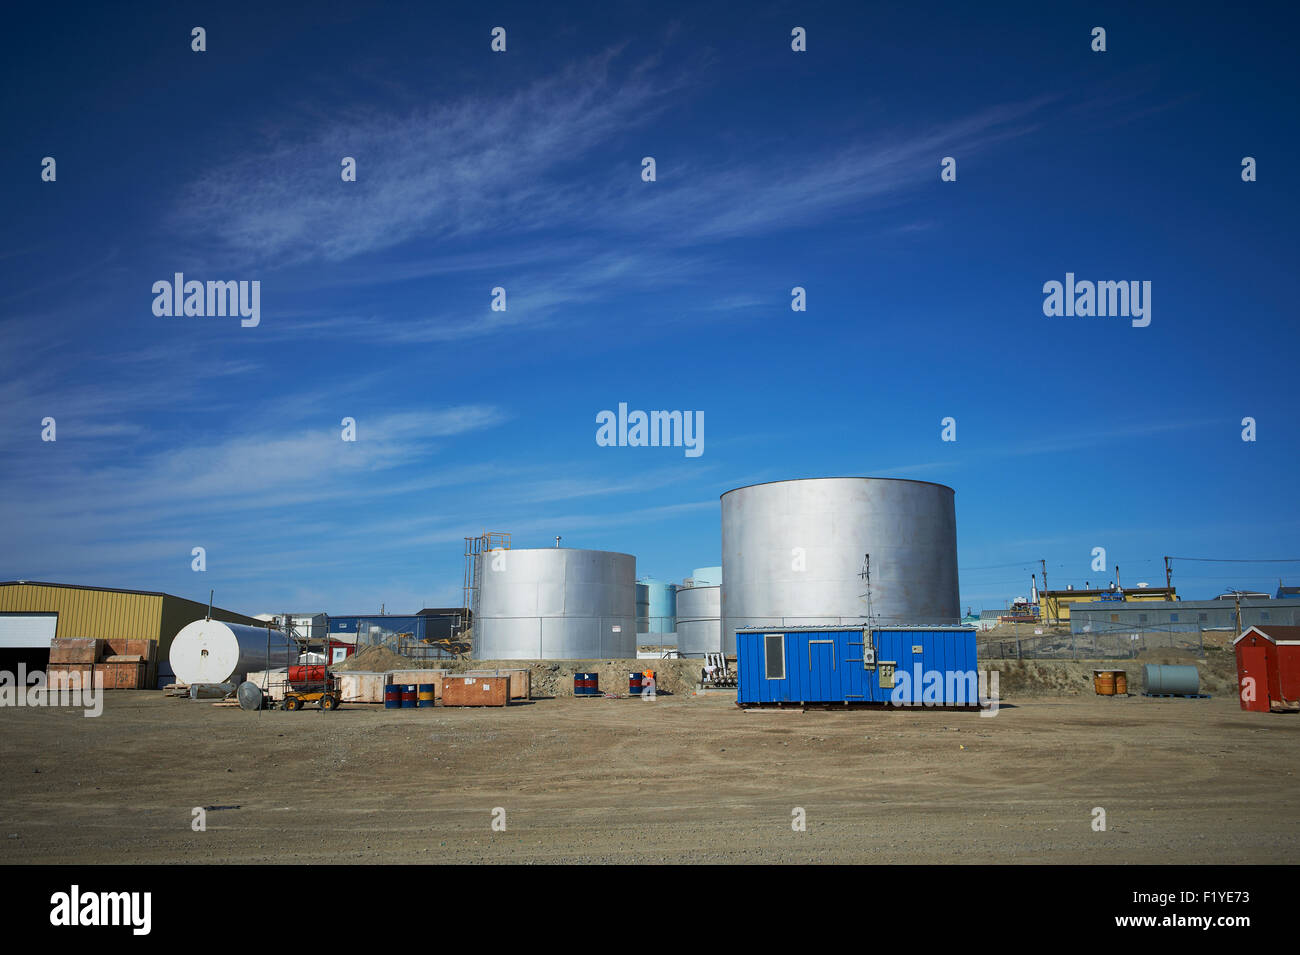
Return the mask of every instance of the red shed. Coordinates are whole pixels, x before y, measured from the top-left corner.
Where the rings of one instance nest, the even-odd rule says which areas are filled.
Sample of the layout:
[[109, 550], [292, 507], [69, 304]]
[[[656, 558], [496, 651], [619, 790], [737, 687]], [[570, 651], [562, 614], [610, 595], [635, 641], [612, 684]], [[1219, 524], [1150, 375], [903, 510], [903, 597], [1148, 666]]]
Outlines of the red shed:
[[1260, 712], [1300, 710], [1300, 626], [1283, 626], [1265, 625], [1251, 627], [1234, 639], [1241, 709]]

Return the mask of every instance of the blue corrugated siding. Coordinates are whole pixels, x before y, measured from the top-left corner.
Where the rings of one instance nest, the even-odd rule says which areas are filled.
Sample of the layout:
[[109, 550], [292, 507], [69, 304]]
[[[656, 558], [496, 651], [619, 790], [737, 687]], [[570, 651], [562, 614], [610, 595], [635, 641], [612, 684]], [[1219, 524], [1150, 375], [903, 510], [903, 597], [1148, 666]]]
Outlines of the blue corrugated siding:
[[425, 638], [428, 618], [421, 616], [374, 615], [374, 616], [329, 617], [329, 633], [334, 634], [347, 634], [356, 635], [360, 626], [363, 635], [367, 634], [372, 626], [379, 627], [384, 634], [405, 633], [413, 633], [416, 640]]
[[[737, 634], [739, 682], [738, 699], [740, 703], [865, 702], [925, 705], [975, 705], [978, 701], [978, 676], [974, 631], [876, 629], [873, 633], [877, 662], [895, 662], [895, 688], [880, 688], [879, 669], [866, 670], [862, 663], [863, 630], [814, 630], [780, 631], [775, 629], [764, 632], [742, 632]], [[765, 636], [780, 633], [785, 651], [785, 678], [766, 679]]]

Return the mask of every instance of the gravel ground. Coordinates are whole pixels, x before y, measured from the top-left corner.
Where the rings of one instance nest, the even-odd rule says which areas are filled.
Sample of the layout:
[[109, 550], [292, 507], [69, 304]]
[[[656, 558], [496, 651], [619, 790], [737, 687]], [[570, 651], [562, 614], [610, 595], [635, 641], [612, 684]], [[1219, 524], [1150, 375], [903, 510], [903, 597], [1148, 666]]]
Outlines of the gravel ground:
[[[347, 707], [336, 713], [246, 712], [147, 692], [110, 692], [103, 715], [90, 720], [69, 709], [0, 708], [0, 863], [441, 862], [1050, 862], [1054, 863], [1291, 862], [1300, 846], [1300, 717], [1243, 713], [1231, 697], [1185, 700], [1013, 696], [995, 717], [937, 711], [741, 712], [726, 694], [636, 700], [555, 698], [501, 709], [405, 710]], [[192, 807], [210, 807], [205, 833], [191, 830]], [[1093, 807], [1107, 811], [1107, 832], [1092, 831]], [[791, 830], [795, 807], [806, 811], [806, 832]], [[505, 809], [506, 831], [490, 828], [496, 807]]]

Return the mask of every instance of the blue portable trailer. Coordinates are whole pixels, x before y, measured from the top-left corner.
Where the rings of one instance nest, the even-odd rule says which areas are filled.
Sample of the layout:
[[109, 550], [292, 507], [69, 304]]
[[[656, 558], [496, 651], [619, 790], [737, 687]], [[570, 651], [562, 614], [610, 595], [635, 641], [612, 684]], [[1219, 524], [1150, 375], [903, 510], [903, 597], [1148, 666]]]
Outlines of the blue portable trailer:
[[980, 690], [974, 627], [921, 627], [809, 626], [797, 627], [742, 628], [736, 632], [739, 679], [737, 705], [863, 704], [955, 708], [978, 708]]

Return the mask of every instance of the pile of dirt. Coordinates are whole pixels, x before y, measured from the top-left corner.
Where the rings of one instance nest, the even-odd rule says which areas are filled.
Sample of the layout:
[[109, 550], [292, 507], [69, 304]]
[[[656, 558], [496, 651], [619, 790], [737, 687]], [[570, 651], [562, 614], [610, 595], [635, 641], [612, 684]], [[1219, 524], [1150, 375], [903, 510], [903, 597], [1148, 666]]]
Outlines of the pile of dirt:
[[395, 653], [383, 646], [368, 646], [349, 657], [342, 663], [332, 668], [337, 671], [359, 671], [384, 672], [395, 669], [411, 669], [420, 667], [421, 663]]

